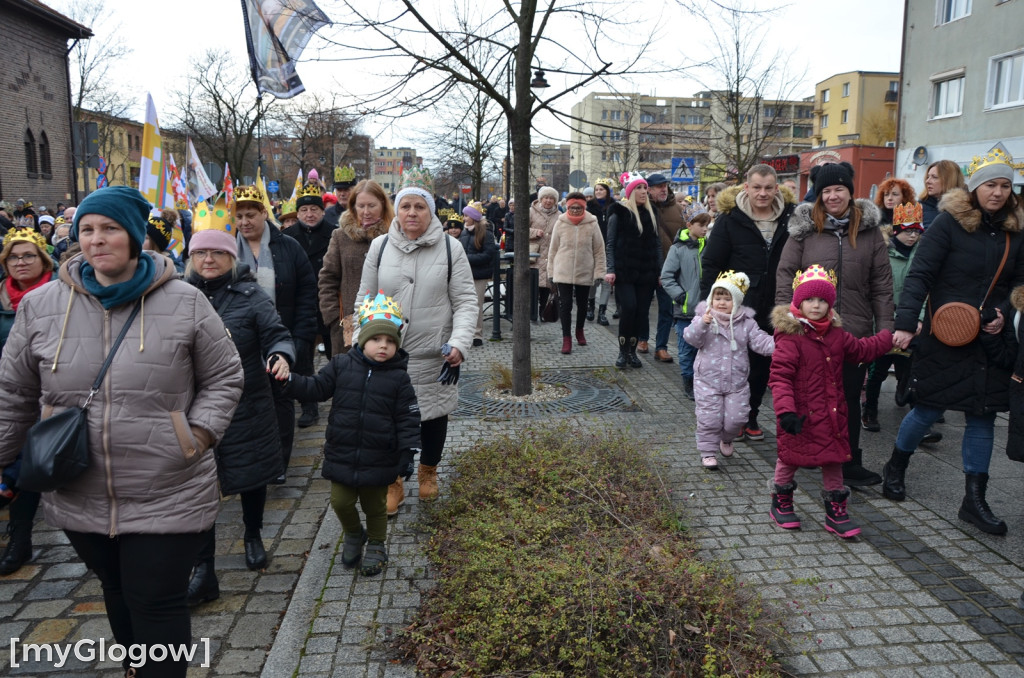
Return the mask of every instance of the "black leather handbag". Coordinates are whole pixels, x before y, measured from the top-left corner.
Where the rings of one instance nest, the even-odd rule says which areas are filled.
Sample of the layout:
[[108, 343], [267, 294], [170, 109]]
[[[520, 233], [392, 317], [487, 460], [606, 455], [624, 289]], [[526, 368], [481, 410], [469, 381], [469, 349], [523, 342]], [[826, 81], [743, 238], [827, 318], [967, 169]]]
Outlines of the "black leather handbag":
[[40, 492], [52, 491], [64, 487], [85, 471], [89, 464], [89, 457], [87, 411], [111, 364], [114, 356], [141, 307], [140, 301], [135, 306], [105, 360], [82, 407], [72, 407], [44, 420], [39, 421], [29, 429], [21, 454], [22, 460], [17, 484], [19, 489]]

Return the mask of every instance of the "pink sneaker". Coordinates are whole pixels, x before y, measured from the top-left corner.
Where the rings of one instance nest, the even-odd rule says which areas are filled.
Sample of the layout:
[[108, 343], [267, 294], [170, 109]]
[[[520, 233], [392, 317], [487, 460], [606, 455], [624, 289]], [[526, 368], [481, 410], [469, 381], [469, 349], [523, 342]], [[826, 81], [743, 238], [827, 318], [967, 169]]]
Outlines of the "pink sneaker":
[[716, 456], [702, 456], [701, 461], [703, 468], [710, 470], [718, 470], [718, 462]]
[[724, 457], [731, 457], [734, 452], [734, 447], [733, 442], [720, 441], [720, 449]]

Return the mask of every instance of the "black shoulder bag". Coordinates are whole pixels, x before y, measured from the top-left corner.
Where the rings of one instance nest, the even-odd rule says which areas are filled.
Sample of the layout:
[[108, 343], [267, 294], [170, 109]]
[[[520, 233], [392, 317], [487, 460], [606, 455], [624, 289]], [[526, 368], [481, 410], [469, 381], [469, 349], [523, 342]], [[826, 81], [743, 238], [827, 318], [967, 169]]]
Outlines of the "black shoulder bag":
[[89, 464], [89, 458], [87, 410], [100, 387], [116, 353], [141, 307], [141, 300], [136, 305], [113, 345], [100, 370], [82, 407], [72, 407], [44, 420], [39, 421], [29, 429], [21, 454], [22, 460], [17, 484], [19, 489], [40, 492], [52, 491], [66, 486], [86, 470]]

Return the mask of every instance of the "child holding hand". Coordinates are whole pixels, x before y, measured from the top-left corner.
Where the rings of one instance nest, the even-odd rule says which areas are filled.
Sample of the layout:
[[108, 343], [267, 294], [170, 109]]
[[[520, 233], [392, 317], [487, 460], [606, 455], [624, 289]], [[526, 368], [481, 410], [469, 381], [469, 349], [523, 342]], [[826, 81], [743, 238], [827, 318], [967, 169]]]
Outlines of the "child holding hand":
[[800, 521], [793, 509], [794, 478], [798, 468], [821, 467], [824, 487], [822, 494], [826, 511], [825, 529], [844, 538], [858, 536], [860, 529], [847, 513], [847, 501], [851, 491], [843, 484], [842, 463], [851, 459], [847, 422], [848, 414], [842, 380], [843, 362], [868, 363], [892, 349], [892, 333], [886, 329], [873, 336], [857, 339], [843, 329], [833, 308], [836, 298], [836, 279], [834, 273], [816, 264], [796, 274], [791, 306], [777, 306], [772, 313], [776, 348], [771, 365], [769, 383], [778, 420], [778, 458], [771, 490], [772, 503], [770, 514], [776, 524], [785, 529], [799, 529]]

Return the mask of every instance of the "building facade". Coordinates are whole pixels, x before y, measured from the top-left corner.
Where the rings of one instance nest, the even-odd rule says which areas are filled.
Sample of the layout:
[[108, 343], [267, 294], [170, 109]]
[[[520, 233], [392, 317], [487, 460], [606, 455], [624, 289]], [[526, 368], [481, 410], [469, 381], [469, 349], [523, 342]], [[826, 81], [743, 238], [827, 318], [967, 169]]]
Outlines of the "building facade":
[[403, 171], [412, 167], [422, 165], [423, 159], [417, 156], [415, 148], [396, 148], [380, 147], [375, 150], [374, 157], [373, 179], [382, 186], [385, 192], [390, 194], [397, 193], [401, 186]]
[[569, 180], [571, 149], [570, 144], [540, 144], [531, 146], [530, 171], [531, 186], [537, 187], [538, 179], [543, 179], [546, 185], [554, 187], [561, 193], [567, 192], [577, 187], [570, 187]]
[[0, 156], [0, 200], [26, 199], [38, 206], [55, 206], [59, 202], [77, 202], [73, 175], [71, 108], [68, 68], [69, 40], [89, 39], [93, 34], [90, 30], [36, 0], [0, 0], [0, 43], [3, 47], [4, 66], [0, 71]]
[[896, 145], [897, 111], [899, 87], [899, 73], [854, 71], [835, 75], [818, 83], [815, 88], [814, 129], [813, 139], [815, 147], [829, 147], [853, 144], [858, 145], [877, 146]]
[[[918, 189], [922, 188], [927, 165], [941, 159], [952, 160], [966, 170], [973, 156], [983, 155], [1000, 141], [1014, 158], [1018, 170], [1024, 171], [1024, 44], [1020, 27], [1024, 25], [1024, 4], [1018, 0], [906, 0], [905, 5], [901, 96], [895, 174], [907, 180]], [[1017, 172], [1014, 179], [1018, 189], [1024, 182], [1024, 174]]]

